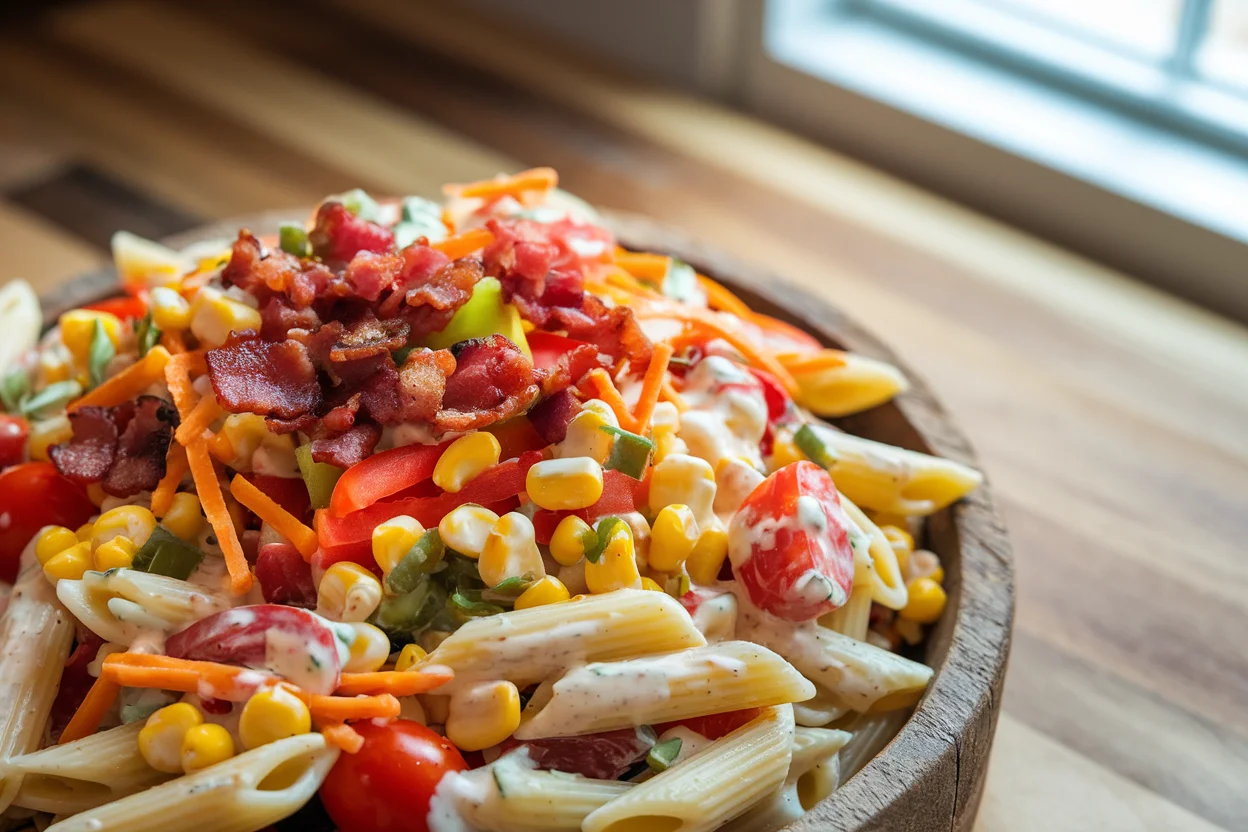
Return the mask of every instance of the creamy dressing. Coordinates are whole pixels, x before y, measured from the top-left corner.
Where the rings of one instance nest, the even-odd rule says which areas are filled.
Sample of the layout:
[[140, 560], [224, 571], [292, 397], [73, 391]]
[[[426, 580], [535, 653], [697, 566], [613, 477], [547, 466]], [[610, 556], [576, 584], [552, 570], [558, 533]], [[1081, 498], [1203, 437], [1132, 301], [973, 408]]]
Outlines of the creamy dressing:
[[685, 761], [705, 748], [711, 745], [713, 741], [702, 735], [682, 725], [678, 725], [662, 733], [658, 738], [659, 743], [678, 738], [681, 742], [680, 750], [670, 765], [675, 765]]
[[681, 415], [678, 437], [688, 445], [690, 453], [705, 460], [714, 467], [723, 459], [742, 459], [758, 470], [764, 470], [759, 445], [766, 430], [768, 410], [761, 388], [756, 379], [737, 363], [723, 356], [711, 355], [699, 362], [688, 374], [682, 396], [689, 408]]
[[265, 633], [265, 655], [264, 668], [313, 693], [331, 694], [337, 684], [340, 665], [335, 654], [330, 652], [331, 648], [295, 632], [270, 627]]
[[730, 592], [725, 592], [702, 601], [692, 615], [694, 626], [701, 632], [709, 643], [732, 640], [736, 637], [736, 623], [738, 611], [737, 598]]

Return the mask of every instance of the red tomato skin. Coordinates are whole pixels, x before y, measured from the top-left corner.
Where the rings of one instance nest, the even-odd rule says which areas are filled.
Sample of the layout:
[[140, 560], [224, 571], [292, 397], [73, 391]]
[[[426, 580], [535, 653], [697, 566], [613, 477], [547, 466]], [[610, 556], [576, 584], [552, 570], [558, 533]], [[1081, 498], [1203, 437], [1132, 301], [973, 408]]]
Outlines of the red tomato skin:
[[[854, 576], [854, 557], [848, 534], [849, 519], [844, 514], [836, 488], [827, 472], [810, 461], [797, 461], [773, 473], [750, 494], [731, 522], [729, 553], [733, 575], [745, 587], [753, 605], [788, 621], [807, 621], [837, 608], [848, 600]], [[823, 515], [822, 530], [799, 519], [799, 498], [813, 498]], [[803, 592], [804, 584], [817, 579], [827, 592]]]
[[269, 543], [259, 549], [254, 571], [265, 602], [311, 609], [315, 608], [317, 600], [317, 588], [313, 578], [311, 567], [293, 545], [286, 543]]
[[0, 580], [14, 581], [18, 572], [20, 555], [32, 536], [46, 525], [61, 525], [75, 530], [98, 511], [88, 498], [84, 489], [61, 475], [50, 462], [32, 462], [12, 466], [0, 472]]
[[0, 414], [0, 469], [15, 465], [21, 462], [24, 458], [29, 434], [29, 426], [25, 419], [15, 416]]
[[147, 314], [148, 306], [143, 297], [129, 296], [124, 296], [104, 300], [84, 306], [85, 309], [109, 313], [121, 319], [141, 319]]
[[654, 730], [660, 735], [673, 727], [682, 726], [711, 740], [716, 740], [743, 726], [759, 716], [762, 712], [762, 708], [748, 708], [740, 710], [691, 718], [655, 725]]
[[427, 818], [431, 799], [442, 777], [449, 772], [465, 771], [468, 767], [461, 753], [448, 741], [417, 722], [399, 719], [383, 725], [370, 721], [354, 722], [353, 726], [365, 740], [358, 754], [341, 754], [320, 789], [320, 796], [326, 811], [339, 828], [351, 832], [428, 832]]

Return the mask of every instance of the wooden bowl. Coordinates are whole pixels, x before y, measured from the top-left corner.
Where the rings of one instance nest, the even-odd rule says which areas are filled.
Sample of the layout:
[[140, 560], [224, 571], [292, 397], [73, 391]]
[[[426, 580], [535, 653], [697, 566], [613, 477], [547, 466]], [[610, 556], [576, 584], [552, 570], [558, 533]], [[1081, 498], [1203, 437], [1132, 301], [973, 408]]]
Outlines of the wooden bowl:
[[[1012, 560], [1006, 532], [994, 509], [990, 486], [986, 483], [965, 500], [928, 518], [926, 546], [940, 555], [946, 570], [949, 602], [945, 615], [931, 630], [925, 646], [925, 661], [936, 671], [933, 680], [909, 720], [883, 751], [823, 802], [787, 828], [796, 832], [923, 832], [970, 829], [979, 803], [1000, 704], [1004, 672], [1009, 651], [1014, 600]], [[766, 271], [742, 263], [643, 217], [610, 212], [606, 219], [626, 248], [671, 253], [729, 287], [754, 309], [799, 326], [827, 344], [890, 362], [904, 370], [912, 389], [889, 404], [837, 421], [838, 426], [864, 437], [977, 465], [971, 446], [923, 382], [874, 337], [824, 301], [794, 287]], [[68, 309], [115, 294], [116, 275], [110, 270], [84, 276], [42, 299], [47, 321]], [[275, 233], [279, 222], [309, 215], [287, 210], [213, 224], [165, 240], [175, 248], [206, 240], [233, 238], [241, 226], [260, 234]]]

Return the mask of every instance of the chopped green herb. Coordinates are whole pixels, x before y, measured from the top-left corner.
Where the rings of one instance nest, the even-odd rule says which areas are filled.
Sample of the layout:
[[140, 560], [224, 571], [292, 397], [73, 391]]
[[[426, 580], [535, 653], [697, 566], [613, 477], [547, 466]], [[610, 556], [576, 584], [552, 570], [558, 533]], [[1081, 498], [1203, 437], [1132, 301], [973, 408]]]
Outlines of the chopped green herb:
[[591, 563], [597, 563], [612, 537], [621, 526], [631, 534], [631, 530], [626, 522], [617, 516], [610, 516], [599, 521], [596, 528], [596, 538], [593, 548], [585, 548], [585, 559]]
[[604, 466], [608, 470], [617, 470], [634, 479], [640, 480], [644, 473], [655, 444], [643, 436], [609, 425], [602, 425], [600, 429], [615, 436], [611, 452]]
[[448, 605], [454, 614], [464, 622], [470, 619], [494, 615], [506, 612], [502, 607], [485, 601], [476, 596], [480, 591], [466, 591], [462, 592], [456, 591], [450, 598]]
[[328, 508], [334, 487], [345, 470], [328, 463], [315, 462], [312, 458], [310, 443], [297, 448], [295, 454], [299, 469], [308, 491], [312, 507], [319, 509]]
[[294, 223], [281, 223], [279, 227], [279, 246], [285, 252], [300, 258], [311, 257], [312, 251], [307, 231], [303, 225]]
[[29, 375], [24, 369], [17, 368], [7, 373], [0, 382], [0, 399], [3, 403], [5, 410], [11, 412], [17, 412], [20, 407], [21, 401], [28, 391], [30, 382]]
[[104, 381], [107, 365], [116, 355], [116, 350], [101, 321], [97, 318], [93, 323], [92, 336], [88, 356], [88, 371], [91, 387], [96, 387]]
[[400, 594], [408, 592], [415, 588], [420, 581], [433, 572], [443, 559], [446, 549], [438, 530], [434, 528], [425, 532], [386, 577], [386, 586], [393, 593]]
[[809, 423], [805, 423], [794, 433], [794, 442], [798, 449], [811, 461], [828, 470], [837, 462], [835, 454], [819, 434], [819, 429]]
[[533, 580], [533, 576], [527, 573], [523, 576], [515, 576], [506, 579], [502, 582], [489, 590], [491, 593], [508, 597], [516, 597], [523, 593], [527, 587]]
[[657, 743], [649, 751], [646, 758], [647, 765], [656, 773], [662, 772], [671, 766], [679, 754], [683, 743], [680, 737], [674, 737]]
[[205, 556], [202, 551], [177, 537], [162, 527], [157, 526], [148, 539], [135, 555], [131, 565], [134, 570], [162, 575], [186, 581]]
[[140, 358], [144, 357], [159, 341], [162, 331], [154, 322], [150, 308], [145, 316], [134, 323], [137, 344]]
[[30, 417], [41, 413], [46, 410], [59, 409], [83, 393], [82, 385], [74, 379], [50, 384], [37, 394], [32, 395], [26, 394], [19, 403], [19, 410], [23, 416]]

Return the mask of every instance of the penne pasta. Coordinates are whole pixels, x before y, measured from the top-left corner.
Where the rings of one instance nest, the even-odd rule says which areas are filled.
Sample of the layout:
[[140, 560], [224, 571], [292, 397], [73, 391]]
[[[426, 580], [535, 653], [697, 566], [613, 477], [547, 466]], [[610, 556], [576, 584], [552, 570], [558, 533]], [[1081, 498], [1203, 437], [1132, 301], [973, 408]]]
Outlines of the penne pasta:
[[76, 814], [167, 781], [171, 776], [152, 769], [139, 753], [137, 737], [144, 723], [139, 721], [117, 727], [62, 745], [55, 745], [33, 753], [12, 758], [3, 766], [6, 772], [21, 775], [23, 782], [13, 804], [29, 809], [59, 814]]
[[847, 724], [845, 729], [852, 733], [852, 737], [839, 752], [839, 759], [841, 782], [845, 782], [860, 770], [896, 736], [909, 717], [909, 713], [903, 709], [875, 714], [862, 714]]
[[544, 683], [534, 694], [525, 709], [515, 736], [520, 739], [579, 735], [647, 724], [654, 724], [753, 707], [786, 704], [811, 698], [816, 688], [776, 653], [747, 641], [732, 641], [679, 652], [614, 662], [593, 663], [570, 670], [559, 679]]
[[59, 821], [49, 828], [53, 832], [162, 832], [166, 830], [193, 829], [197, 832], [254, 832], [293, 813], [314, 795], [340, 752], [327, 746], [321, 734], [311, 732], [272, 742], [197, 772]]
[[[849, 518], [867, 537], [869, 541], [865, 557], [860, 557], [858, 551], [855, 552], [855, 585], [868, 587], [870, 591], [870, 600], [894, 610], [905, 608], [908, 598], [908, 592], [895, 551], [881, 530], [852, 501], [842, 494], [840, 498], [842, 507]], [[860, 640], [865, 637], [865, 628], [861, 638], [851, 633], [845, 633]]]
[[897, 368], [888, 363], [856, 354], [833, 349], [824, 349], [814, 354], [798, 353], [785, 353], [778, 356], [779, 361], [792, 375], [798, 386], [795, 399], [799, 404], [821, 417], [840, 417], [881, 405], [910, 388], [904, 376]]
[[795, 721], [800, 726], [819, 728], [825, 726], [845, 716], [851, 711], [843, 704], [842, 700], [822, 685], [815, 683], [816, 696], [802, 702], [793, 702]]
[[865, 640], [869, 625], [869, 620], [873, 591], [871, 583], [856, 581], [855, 585], [846, 604], [835, 610], [820, 617], [818, 621], [821, 625], [857, 640]]
[[768, 708], [754, 720], [712, 743], [688, 759], [673, 766], [591, 813], [582, 824], [583, 832], [618, 832], [655, 829], [689, 832], [708, 832], [739, 816], [783, 784], [791, 762], [794, 731], [792, 708], [782, 705]]
[[56, 593], [61, 602], [88, 628], [106, 641], [129, 646], [142, 633], [156, 631], [169, 634], [196, 620], [231, 607], [229, 596], [186, 581], [131, 569], [118, 569], [105, 572], [87, 571], [81, 580], [62, 580], [57, 583]]
[[623, 589], [564, 604], [535, 607], [469, 621], [432, 651], [423, 662], [451, 667], [456, 678], [439, 689], [438, 694], [451, 694], [482, 680], [504, 679], [520, 686], [537, 683], [583, 662], [607, 661], [700, 646], [706, 643], [678, 601], [662, 593]]

